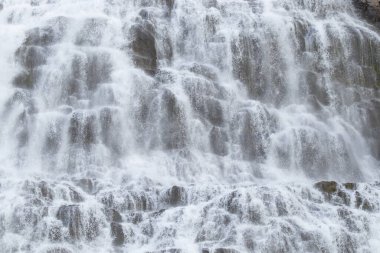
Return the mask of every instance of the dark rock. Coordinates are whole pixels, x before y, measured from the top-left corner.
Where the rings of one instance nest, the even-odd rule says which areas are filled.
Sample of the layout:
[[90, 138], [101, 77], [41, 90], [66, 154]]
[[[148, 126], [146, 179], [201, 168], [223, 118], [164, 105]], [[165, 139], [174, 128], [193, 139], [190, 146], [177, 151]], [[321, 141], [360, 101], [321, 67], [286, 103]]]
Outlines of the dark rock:
[[69, 22], [68, 18], [62, 17], [59, 17], [49, 20], [47, 26], [42, 28], [34, 28], [30, 30], [26, 33], [26, 38], [23, 45], [29, 46], [33, 45], [40, 46], [48, 46], [60, 42], [63, 38], [66, 32], [67, 26]]
[[133, 52], [133, 60], [136, 66], [142, 69], [147, 73], [151, 75], [155, 75], [157, 71], [157, 55], [156, 46], [155, 33], [153, 25], [147, 21], [143, 23], [134, 25], [131, 29], [132, 37], [131, 48]]
[[101, 43], [102, 38], [105, 30], [107, 26], [107, 21], [106, 19], [94, 18], [88, 18], [90, 19], [86, 19], [82, 28], [78, 34], [76, 40], [76, 44], [82, 46], [99, 46]]
[[121, 141], [122, 138], [120, 137], [121, 125], [120, 121], [118, 117], [118, 111], [109, 107], [105, 107], [101, 109], [99, 117], [100, 122], [101, 132], [100, 131], [102, 141], [112, 152], [115, 156], [117, 155], [121, 155], [123, 149]]
[[226, 248], [219, 248], [217, 249], [216, 249], [212, 252], [215, 253], [238, 253], [240, 252], [234, 249]]
[[89, 194], [95, 194], [97, 191], [97, 183], [95, 179], [81, 179], [75, 183], [84, 191]]
[[280, 197], [276, 197], [275, 204], [276, 202], [277, 211], [279, 216], [283, 216], [288, 215], [288, 212], [286, 202]]
[[59, 247], [55, 247], [57, 248], [50, 249], [45, 252], [47, 253], [72, 253], [72, 251], [65, 248]]
[[222, 129], [218, 127], [213, 127], [209, 135], [211, 148], [214, 153], [220, 156], [224, 156], [228, 155], [228, 150], [227, 143], [229, 139], [227, 133]]
[[130, 222], [136, 225], [137, 224], [141, 223], [143, 221], [143, 217], [142, 213], [131, 213], [128, 217], [128, 222]]
[[266, 91], [266, 87], [262, 84], [261, 77], [262, 65], [263, 67], [262, 60], [263, 56], [261, 55], [262, 50], [260, 48], [259, 42], [256, 38], [247, 36], [242, 34], [236, 40], [231, 43], [231, 49], [233, 57], [233, 72], [235, 77], [245, 84], [247, 88], [249, 95], [254, 98], [262, 98]]
[[356, 190], [357, 188], [357, 184], [355, 183], [344, 183], [343, 186], [348, 190]]
[[77, 144], [87, 149], [91, 146], [89, 145], [96, 143], [96, 138], [97, 134], [96, 123], [95, 121], [96, 119], [95, 115], [88, 115], [83, 112], [74, 112], [71, 117], [69, 131], [70, 139], [70, 143]]
[[41, 65], [45, 64], [47, 59], [47, 51], [45, 48], [38, 46], [21, 46], [16, 52], [16, 57], [17, 59], [20, 63], [22, 65], [30, 71], [36, 68]]
[[79, 240], [81, 237], [83, 233], [84, 229], [84, 227], [82, 219], [82, 215], [81, 213], [78, 205], [65, 205], [60, 207], [58, 211], [56, 216], [58, 220], [62, 221], [63, 226], [67, 227], [68, 229], [70, 238], [74, 240]]
[[34, 86], [40, 76], [40, 72], [38, 69], [35, 69], [31, 70], [24, 70], [15, 77], [13, 81], [13, 85], [19, 88], [30, 89], [34, 88]]
[[203, 77], [212, 81], [217, 81], [218, 77], [218, 76], [215, 70], [210, 67], [209, 66], [196, 63], [194, 63], [188, 70], [196, 74], [203, 76]]
[[355, 194], [355, 204], [356, 208], [358, 208], [362, 209], [366, 211], [372, 211], [374, 210], [374, 206], [368, 200], [364, 198], [363, 197], [360, 193], [356, 191]]
[[83, 202], [84, 200], [83, 196], [81, 194], [71, 187], [69, 187], [69, 193], [70, 197], [69, 195], [71, 201], [74, 202]]
[[125, 238], [124, 232], [121, 224], [115, 223], [117, 222], [112, 222], [111, 225], [111, 234], [114, 239], [113, 240], [113, 245], [118, 246], [120, 246], [124, 244]]
[[173, 206], [185, 205], [187, 201], [187, 194], [186, 190], [182, 187], [176, 186], [172, 186], [165, 194], [165, 196], [167, 203]]
[[26, 181], [23, 187], [23, 189], [35, 195], [39, 198], [50, 201], [53, 200], [54, 196], [54, 191], [53, 191], [48, 183], [44, 181], [41, 181], [37, 183], [36, 182]]
[[332, 181], [323, 181], [315, 184], [315, 187], [324, 193], [330, 194], [335, 193], [337, 192], [338, 186], [336, 182]]
[[172, 249], [166, 249], [157, 251], [147, 252], [145, 253], [180, 253], [183, 251], [180, 249], [170, 248]]
[[54, 241], [52, 242], [61, 241], [62, 239], [62, 234], [61, 227], [56, 225], [53, 225], [53, 226], [49, 228], [48, 236], [49, 240]]
[[187, 141], [186, 126], [184, 114], [183, 110], [176, 97], [171, 91], [165, 90], [162, 95], [161, 100], [161, 109], [163, 113], [163, 117], [161, 118], [162, 130], [161, 135], [161, 139], [163, 143], [165, 149], [176, 149], [185, 148]]
[[118, 211], [114, 209], [107, 209], [106, 214], [110, 221], [113, 222], [122, 222], [122, 217]]

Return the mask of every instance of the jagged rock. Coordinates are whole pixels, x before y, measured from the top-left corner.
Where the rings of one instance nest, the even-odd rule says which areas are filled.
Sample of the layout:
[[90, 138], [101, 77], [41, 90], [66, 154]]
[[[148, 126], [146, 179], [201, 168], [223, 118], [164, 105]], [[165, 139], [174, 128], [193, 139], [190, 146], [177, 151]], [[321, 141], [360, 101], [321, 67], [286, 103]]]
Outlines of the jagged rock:
[[108, 218], [111, 222], [122, 222], [122, 217], [118, 211], [114, 209], [107, 209], [106, 212], [106, 214]]
[[202, 76], [212, 81], [216, 82], [218, 78], [218, 76], [216, 72], [212, 67], [205, 65], [197, 63], [193, 63], [189, 68], [189, 71]]
[[356, 190], [357, 188], [357, 184], [355, 183], [344, 183], [343, 185], [346, 189], [351, 190]]
[[211, 131], [209, 136], [210, 140], [210, 144], [213, 152], [218, 155], [221, 156], [225, 156], [228, 154], [228, 150], [227, 143], [229, 139], [227, 133], [222, 129], [218, 127], [213, 127]]
[[176, 97], [171, 91], [165, 90], [162, 95], [161, 100], [161, 109], [163, 113], [163, 116], [161, 120], [162, 127], [161, 138], [165, 149], [178, 149], [186, 147], [187, 139], [185, 118], [183, 110]]
[[372, 204], [366, 199], [364, 199], [360, 193], [356, 191], [355, 194], [355, 204], [356, 208], [360, 208], [366, 211], [373, 211], [374, 208]]
[[81, 213], [78, 205], [65, 205], [60, 207], [58, 211], [56, 216], [58, 220], [62, 221], [63, 226], [67, 227], [68, 229], [69, 235], [71, 239], [75, 240], [79, 240], [82, 236], [84, 227], [82, 219], [82, 215]]
[[95, 179], [88, 179], [84, 178], [77, 181], [76, 184], [84, 191], [89, 194], [95, 194], [97, 191], [97, 183]]
[[178, 206], [186, 204], [187, 200], [187, 194], [186, 190], [182, 187], [177, 186], [173, 186], [173, 187], [166, 191], [165, 196], [165, 201], [169, 204], [173, 206]]
[[34, 70], [24, 70], [19, 73], [13, 80], [13, 85], [19, 88], [30, 89], [34, 88], [34, 86], [41, 74], [40, 70], [36, 69], [32, 69]]
[[337, 190], [337, 186], [338, 186], [336, 182], [334, 181], [323, 181], [315, 184], [315, 187], [321, 191], [325, 193], [330, 194], [335, 193]]
[[41, 65], [45, 64], [47, 59], [47, 52], [46, 48], [38, 46], [21, 46], [15, 53], [16, 57], [20, 64], [30, 71], [36, 68]]
[[156, 251], [146, 252], [147, 253], [181, 253], [182, 251], [181, 249], [177, 249], [171, 248], [173, 249], [168, 249]]
[[215, 253], [238, 253], [240, 252], [234, 249], [224, 248], [219, 248], [217, 249], [216, 249], [212, 252]]
[[62, 235], [62, 231], [61, 226], [57, 224], [53, 224], [49, 229], [48, 236], [49, 240], [54, 241], [52, 242], [61, 241], [63, 237]]
[[94, 52], [89, 51], [85, 54], [81, 53], [76, 55], [72, 58], [71, 67], [71, 74], [66, 85], [70, 95], [74, 95], [79, 98], [86, 97], [88, 96], [87, 91], [95, 91], [99, 86], [101, 84], [109, 82], [111, 79], [112, 65], [110, 55], [109, 53], [100, 51]]
[[81, 194], [71, 187], [69, 187], [69, 196], [71, 201], [74, 202], [83, 202], [84, 200], [83, 196]]
[[112, 222], [111, 225], [111, 235], [114, 239], [113, 240], [113, 245], [118, 246], [120, 246], [124, 244], [125, 239], [125, 235], [121, 224], [114, 222]]
[[99, 46], [101, 43], [104, 32], [107, 26], [107, 21], [106, 19], [96, 18], [88, 18], [90, 19], [86, 19], [82, 28], [79, 32], [76, 39], [76, 44], [82, 46]]
[[153, 25], [147, 21], [143, 23], [134, 25], [131, 29], [132, 36], [133, 38], [131, 44], [131, 48], [133, 52], [133, 60], [136, 66], [142, 69], [147, 73], [151, 75], [155, 75], [157, 71], [157, 56], [155, 35], [155, 31]]
[[57, 248], [50, 249], [45, 252], [47, 253], [72, 253], [72, 251], [68, 249], [59, 247], [55, 247]]
[[[333, 181], [323, 181], [316, 184], [315, 183], [315, 187], [325, 194], [325, 196], [328, 201], [333, 201], [334, 197], [338, 197], [345, 205], [350, 205], [351, 201], [354, 201], [356, 209], [357, 208], [359, 208], [368, 211], [373, 211], [374, 207], [370, 202], [370, 201], [362, 197], [362, 194], [356, 189], [358, 188], [357, 184], [353, 183], [346, 183], [342, 185], [340, 185], [337, 183]], [[350, 195], [343, 190], [343, 188], [349, 191], [355, 191], [355, 194], [354, 199], [351, 199]]]
[[97, 131], [96, 124], [96, 116], [92, 114], [88, 115], [83, 112], [74, 112], [71, 117], [69, 130], [70, 138], [70, 142], [74, 144], [79, 144], [85, 148], [89, 148], [91, 144], [97, 143], [96, 142]]
[[35, 195], [39, 198], [40, 198], [51, 201], [54, 197], [54, 191], [53, 191], [48, 183], [44, 181], [41, 181], [37, 183], [36, 182], [26, 181], [23, 188], [27, 191]]
[[128, 217], [128, 222], [130, 222], [136, 225], [137, 224], [141, 223], [143, 221], [143, 217], [142, 213], [131, 213]]
[[47, 26], [40, 28], [40, 27], [29, 30], [26, 34], [26, 38], [23, 45], [29, 46], [33, 45], [40, 46], [48, 46], [60, 42], [63, 38], [66, 32], [66, 29], [69, 22], [69, 19], [65, 17], [56, 17], [56, 18], [49, 20]]

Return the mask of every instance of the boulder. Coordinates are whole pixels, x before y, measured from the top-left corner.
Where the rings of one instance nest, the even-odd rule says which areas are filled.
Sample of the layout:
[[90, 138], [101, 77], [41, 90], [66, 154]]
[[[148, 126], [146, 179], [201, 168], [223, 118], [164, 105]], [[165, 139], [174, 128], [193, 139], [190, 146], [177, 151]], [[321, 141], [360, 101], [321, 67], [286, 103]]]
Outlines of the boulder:
[[229, 139], [227, 134], [222, 128], [218, 127], [213, 127], [211, 131], [209, 136], [211, 148], [214, 154], [221, 156], [225, 156], [228, 155], [228, 150], [227, 143]]
[[78, 205], [64, 205], [59, 208], [59, 209], [56, 216], [58, 220], [60, 220], [64, 226], [68, 228], [69, 235], [72, 240], [78, 240], [80, 239], [82, 235], [84, 230], [84, 226], [82, 218], [82, 215]]
[[153, 26], [149, 21], [145, 21], [135, 25], [131, 28], [132, 41], [130, 46], [133, 52], [133, 61], [136, 66], [142, 69], [147, 73], [151, 75], [155, 75], [157, 71], [157, 53], [156, 46], [155, 31]]
[[125, 235], [121, 224], [114, 222], [112, 222], [111, 225], [111, 235], [113, 238], [113, 245], [118, 246], [120, 246], [124, 244], [125, 239]]
[[165, 192], [164, 196], [165, 200], [168, 204], [172, 206], [176, 206], [185, 205], [187, 201], [187, 193], [184, 187], [174, 186]]

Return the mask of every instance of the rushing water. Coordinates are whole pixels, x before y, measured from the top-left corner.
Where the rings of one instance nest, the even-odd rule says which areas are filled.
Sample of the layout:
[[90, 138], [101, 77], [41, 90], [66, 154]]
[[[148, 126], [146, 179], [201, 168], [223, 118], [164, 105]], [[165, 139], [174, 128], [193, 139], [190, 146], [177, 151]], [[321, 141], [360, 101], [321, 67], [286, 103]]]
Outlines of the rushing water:
[[[378, 252], [380, 245], [380, 185], [374, 181], [380, 180], [380, 32], [359, 18], [350, 0], [0, 0], [0, 252], [72, 253], [77, 252], [136, 252], [207, 253], [266, 252], [270, 253], [305, 252]], [[358, 184], [341, 184], [313, 185], [322, 179]]]

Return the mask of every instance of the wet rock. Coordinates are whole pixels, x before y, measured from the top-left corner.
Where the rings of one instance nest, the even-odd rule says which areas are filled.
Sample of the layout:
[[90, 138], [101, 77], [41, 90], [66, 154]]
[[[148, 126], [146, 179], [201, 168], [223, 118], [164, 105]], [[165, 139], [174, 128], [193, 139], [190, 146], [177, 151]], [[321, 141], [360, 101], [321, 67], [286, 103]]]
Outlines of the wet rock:
[[366, 211], [372, 211], [374, 210], [374, 206], [370, 203], [370, 201], [364, 198], [360, 193], [356, 191], [355, 194], [355, 204], [356, 208], [358, 208], [362, 209]]
[[100, 51], [95, 52], [91, 51], [90, 52], [77, 54], [72, 58], [71, 67], [71, 72], [68, 77], [66, 86], [68, 94], [75, 96], [78, 98], [88, 98], [90, 91], [95, 91], [102, 84], [109, 82], [111, 79], [112, 65], [110, 55], [109, 53]]
[[56, 216], [58, 220], [62, 221], [63, 226], [67, 227], [68, 229], [69, 235], [72, 240], [79, 240], [81, 237], [83, 233], [84, 229], [84, 225], [82, 219], [82, 215], [78, 205], [65, 205], [60, 207], [58, 211]]
[[[260, 126], [260, 123], [267, 124], [267, 122], [256, 122], [256, 117], [249, 112], [246, 112], [241, 115], [240, 121], [241, 125], [238, 127], [241, 127], [239, 139], [243, 156], [244, 159], [249, 160], [259, 160], [264, 158], [266, 154], [266, 147], [265, 147], [268, 134], [267, 130]], [[265, 117], [265, 114], [261, 116]]]
[[122, 217], [118, 211], [114, 209], [107, 209], [106, 212], [106, 214], [108, 218], [111, 222], [122, 222]]
[[301, 89], [306, 88], [305, 92], [304, 90], [303, 92], [308, 95], [310, 95], [316, 98], [320, 103], [324, 105], [328, 105], [330, 101], [330, 98], [327, 89], [323, 85], [322, 81], [320, 79], [319, 74], [314, 72], [309, 71], [305, 71], [300, 74], [300, 78], [303, 83], [304, 81], [304, 85], [301, 85]]
[[143, 221], [143, 217], [142, 213], [131, 213], [128, 217], [127, 219], [129, 223], [130, 222], [136, 225], [137, 224], [141, 223]]
[[234, 249], [226, 248], [219, 248], [217, 249], [216, 249], [212, 252], [215, 253], [238, 253], [240, 252]]
[[26, 181], [23, 187], [23, 189], [35, 195], [39, 198], [40, 198], [51, 201], [54, 197], [54, 191], [53, 191], [48, 183], [44, 181], [41, 181], [37, 183], [36, 182]]
[[164, 115], [161, 119], [162, 130], [161, 135], [161, 139], [163, 143], [165, 149], [178, 149], [186, 147], [187, 139], [185, 116], [183, 110], [176, 97], [171, 91], [165, 90], [162, 95], [161, 100], [161, 109]]
[[154, 28], [152, 24], [147, 21], [143, 23], [134, 25], [131, 29], [132, 37], [131, 48], [133, 52], [133, 60], [136, 66], [142, 69], [147, 73], [151, 75], [155, 75], [157, 71], [157, 55], [155, 33]]
[[71, 187], [69, 187], [69, 197], [72, 202], [77, 202], [75, 203], [82, 202], [84, 201], [84, 197], [81, 194]]
[[321, 191], [328, 194], [336, 193], [338, 188], [338, 184], [334, 181], [323, 181], [315, 184], [315, 187]]
[[223, 110], [221, 103], [218, 100], [209, 98], [204, 100], [204, 102], [203, 106], [198, 107], [198, 109], [201, 113], [203, 115], [210, 121], [212, 125], [220, 126], [224, 123], [224, 119]]
[[108, 82], [111, 80], [112, 65], [110, 57], [111, 56], [107, 53], [99, 52], [101, 53], [91, 53], [87, 54], [87, 57], [85, 65], [86, 77], [86, 82], [89, 90], [95, 90], [98, 86], [100, 84]]
[[158, 250], [160, 251], [145, 252], [148, 253], [179, 253], [184, 252], [180, 249], [171, 248], [173, 249]]
[[57, 248], [50, 249], [45, 252], [47, 253], [72, 253], [72, 251], [68, 249], [60, 247], [55, 247]]
[[165, 199], [167, 203], [173, 206], [176, 206], [185, 205], [187, 201], [187, 194], [186, 190], [182, 187], [176, 186], [172, 186], [165, 194]]
[[104, 32], [107, 26], [107, 21], [106, 19], [96, 18], [88, 18], [90, 19], [86, 19], [82, 28], [78, 34], [76, 40], [76, 44], [82, 46], [99, 46], [101, 43]]
[[222, 129], [218, 127], [213, 127], [211, 131], [209, 136], [211, 148], [215, 155], [224, 156], [228, 155], [228, 150], [227, 143], [229, 139], [227, 133]]
[[35, 69], [31, 70], [24, 70], [17, 75], [13, 80], [13, 84], [15, 87], [27, 89], [33, 89], [35, 85], [35, 84], [40, 76], [41, 75], [39, 70]]
[[265, 88], [262, 84], [261, 80], [262, 62], [262, 57], [259, 42], [256, 38], [251, 37], [241, 34], [231, 45], [231, 49], [233, 56], [233, 72], [235, 77], [245, 84], [246, 87], [250, 96], [256, 98], [261, 98], [265, 93]]
[[215, 70], [210, 66], [205, 65], [196, 63], [194, 63], [189, 67], [189, 71], [190, 71], [194, 73], [203, 76], [203, 77], [212, 81], [217, 81], [218, 77], [216, 70]]
[[70, 121], [69, 131], [70, 141], [73, 144], [77, 144], [87, 149], [89, 148], [91, 144], [95, 144], [97, 140], [96, 139], [97, 135], [96, 120], [96, 116], [92, 114], [87, 115], [85, 112], [73, 112]]
[[78, 186], [84, 191], [89, 194], [95, 194], [97, 191], [97, 181], [94, 179], [88, 179], [84, 178], [77, 181], [76, 184]]
[[20, 64], [30, 71], [46, 63], [47, 57], [47, 51], [45, 48], [38, 46], [21, 46], [16, 52], [16, 57]]
[[115, 110], [108, 107], [106, 107], [101, 109], [99, 117], [101, 129], [101, 132], [100, 132], [103, 144], [104, 144], [116, 155], [121, 155], [123, 148], [121, 142], [121, 137], [119, 133], [120, 133], [121, 129], [121, 124], [118, 115], [118, 111]]
[[344, 183], [343, 186], [348, 190], [356, 190], [357, 188], [357, 184], [355, 183]]
[[38, 46], [48, 46], [60, 42], [63, 38], [66, 32], [67, 26], [69, 22], [69, 19], [64, 17], [59, 17], [49, 20], [47, 26], [40, 28], [40, 27], [29, 30], [26, 34], [26, 38], [23, 45], [29, 46], [33, 45]]
[[118, 246], [120, 246], [124, 244], [125, 238], [124, 232], [121, 224], [114, 222], [112, 222], [111, 225], [111, 235], [113, 238], [113, 245]]
[[49, 240], [54, 242], [59, 241], [61, 241], [63, 237], [62, 233], [61, 226], [57, 224], [53, 224], [49, 229], [48, 236]]

